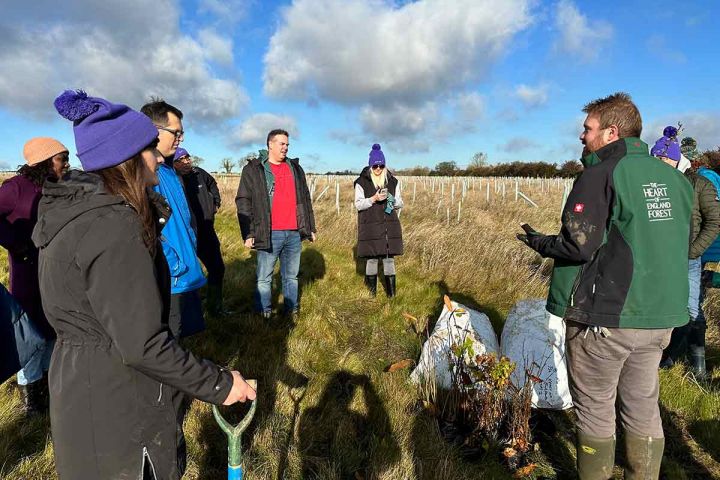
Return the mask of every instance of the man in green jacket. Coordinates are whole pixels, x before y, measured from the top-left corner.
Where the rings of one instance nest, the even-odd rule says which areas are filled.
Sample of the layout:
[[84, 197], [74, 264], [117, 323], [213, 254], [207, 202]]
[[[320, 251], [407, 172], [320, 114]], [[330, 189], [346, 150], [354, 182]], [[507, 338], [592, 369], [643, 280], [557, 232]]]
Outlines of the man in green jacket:
[[626, 459], [625, 479], [658, 478], [664, 445], [664, 439], [658, 403], [659, 390], [658, 369], [662, 351], [669, 344], [672, 328], [688, 323], [688, 243], [692, 205], [692, 187], [680, 172], [649, 156], [647, 145], [640, 140], [643, 120], [628, 94], [618, 93], [589, 103], [583, 110], [587, 115], [580, 139], [584, 146], [583, 161], [585, 169], [573, 186], [562, 214], [562, 227], [559, 235], [544, 235], [523, 224], [525, 232], [517, 237], [542, 255], [555, 260], [547, 308], [553, 314], [564, 317], [567, 323], [567, 356], [571, 392], [578, 417], [577, 464], [581, 480], [611, 478], [614, 461], [616, 417], [615, 400], [619, 401], [620, 422], [624, 431]]
[[664, 129], [662, 138], [658, 139], [650, 153], [672, 167], [684, 172], [686, 177], [692, 185], [694, 194], [689, 255], [689, 294], [688, 309], [690, 321], [686, 326], [674, 328], [670, 344], [665, 351], [661, 367], [670, 367], [677, 361], [682, 361], [687, 356], [690, 361], [690, 368], [697, 378], [702, 379], [706, 378], [705, 353], [705, 334], [706, 326], [704, 315], [699, 314], [704, 296], [702, 295], [701, 278], [702, 267], [701, 256], [720, 234], [720, 203], [716, 189], [712, 182], [690, 168], [681, 161], [684, 147], [679, 144], [677, 137], [679, 130], [671, 125]]

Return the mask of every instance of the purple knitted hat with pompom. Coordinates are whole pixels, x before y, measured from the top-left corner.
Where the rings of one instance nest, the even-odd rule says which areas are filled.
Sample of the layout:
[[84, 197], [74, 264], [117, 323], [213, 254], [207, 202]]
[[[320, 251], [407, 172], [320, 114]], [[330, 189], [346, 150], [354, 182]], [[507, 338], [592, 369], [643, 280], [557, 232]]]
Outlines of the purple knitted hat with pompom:
[[680, 144], [677, 139], [678, 129], [672, 126], [667, 126], [663, 132], [663, 137], [657, 140], [655, 144], [650, 150], [651, 155], [658, 157], [666, 157], [672, 160], [679, 162], [681, 158], [681, 149]]
[[54, 106], [60, 115], [73, 122], [77, 155], [84, 170], [95, 171], [118, 165], [132, 158], [151, 144], [158, 136], [158, 130], [147, 116], [121, 104], [113, 104], [102, 98], [90, 97], [82, 90], [67, 90], [55, 99]]
[[369, 166], [371, 167], [377, 165], [385, 165], [385, 158], [383, 153], [379, 144], [374, 144], [369, 154]]

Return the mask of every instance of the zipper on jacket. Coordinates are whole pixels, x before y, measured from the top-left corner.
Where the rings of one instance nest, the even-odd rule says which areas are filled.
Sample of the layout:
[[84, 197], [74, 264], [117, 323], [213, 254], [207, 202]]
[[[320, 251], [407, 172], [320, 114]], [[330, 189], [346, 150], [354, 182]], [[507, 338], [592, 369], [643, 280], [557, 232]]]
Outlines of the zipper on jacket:
[[146, 446], [143, 446], [143, 458], [139, 480], [143, 480], [144, 476], [145, 468], [145, 461], [149, 462], [153, 477], [154, 480], [159, 480], [156, 473], [155, 468]]
[[163, 385], [164, 384], [160, 383], [159, 394], [157, 401], [158, 404], [160, 404], [162, 399], [163, 394], [163, 390], [162, 389]]
[[570, 299], [570, 306], [574, 306], [574, 296], [579, 287], [579, 286], [585, 267], [588, 264], [583, 264], [580, 268], [572, 287]]

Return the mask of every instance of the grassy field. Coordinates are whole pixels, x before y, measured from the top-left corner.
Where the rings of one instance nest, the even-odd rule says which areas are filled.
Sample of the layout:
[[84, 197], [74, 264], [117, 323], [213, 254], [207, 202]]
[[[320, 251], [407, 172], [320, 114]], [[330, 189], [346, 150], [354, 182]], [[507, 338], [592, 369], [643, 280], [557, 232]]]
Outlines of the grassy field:
[[[281, 317], [265, 322], [251, 314], [255, 255], [244, 248], [238, 230], [233, 200], [238, 178], [221, 178], [224, 203], [216, 222], [227, 267], [225, 287], [226, 304], [236, 313], [226, 318], [208, 320], [208, 330], [185, 344], [197, 353], [240, 370], [246, 377], [259, 379], [258, 413], [244, 439], [246, 476], [250, 479], [443, 479], [512, 478], [495, 452], [476, 452], [452, 442], [452, 433], [439, 424], [408, 380], [409, 370], [384, 373], [387, 366], [401, 359], [417, 359], [424, 339], [402, 314], [407, 313], [423, 322], [435, 319], [440, 312], [443, 294], [488, 313], [498, 333], [508, 311], [518, 299], [545, 296], [551, 266], [514, 238], [521, 222], [531, 223], [538, 231], [556, 232], [564, 187], [562, 182], [521, 181], [517, 187], [539, 206], [515, 198], [515, 180], [496, 183], [479, 178], [462, 187], [459, 181], [440, 184], [437, 180], [403, 179], [403, 195], [407, 207], [402, 211], [406, 254], [398, 259], [398, 297], [388, 300], [382, 292], [372, 299], [363, 287], [363, 265], [354, 258], [357, 214], [352, 206], [351, 178], [338, 178], [340, 197], [336, 205], [336, 178], [320, 176], [313, 179], [315, 199], [329, 187], [315, 205], [319, 241], [305, 244], [301, 264], [301, 314], [296, 325]], [[668, 479], [720, 478], [720, 378], [717, 321], [720, 316], [720, 296], [713, 291], [705, 304], [711, 324], [708, 363], [713, 372], [711, 382], [699, 386], [680, 365], [661, 373], [661, 405], [668, 440], [662, 475]], [[0, 386], [0, 479], [55, 479], [48, 419], [43, 417], [27, 422], [21, 417], [19, 393], [13, 379]], [[574, 478], [573, 412], [536, 413], [532, 420], [538, 467], [532, 476], [547, 478]], [[185, 425], [189, 446], [188, 479], [225, 479], [226, 443], [207, 405], [194, 401]], [[2, 257], [0, 279], [7, 281], [6, 260]]]

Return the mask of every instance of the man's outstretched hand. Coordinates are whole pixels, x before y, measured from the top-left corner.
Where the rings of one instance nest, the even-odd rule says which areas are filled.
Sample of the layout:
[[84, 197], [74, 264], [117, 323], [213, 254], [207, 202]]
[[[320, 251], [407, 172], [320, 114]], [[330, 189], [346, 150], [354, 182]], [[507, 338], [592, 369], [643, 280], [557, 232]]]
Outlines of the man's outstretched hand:
[[523, 234], [517, 234], [516, 237], [531, 248], [536, 249], [537, 242], [534, 242], [544, 236], [544, 235], [540, 233], [533, 229], [530, 225], [525, 223], [521, 225], [521, 227], [525, 233]]

